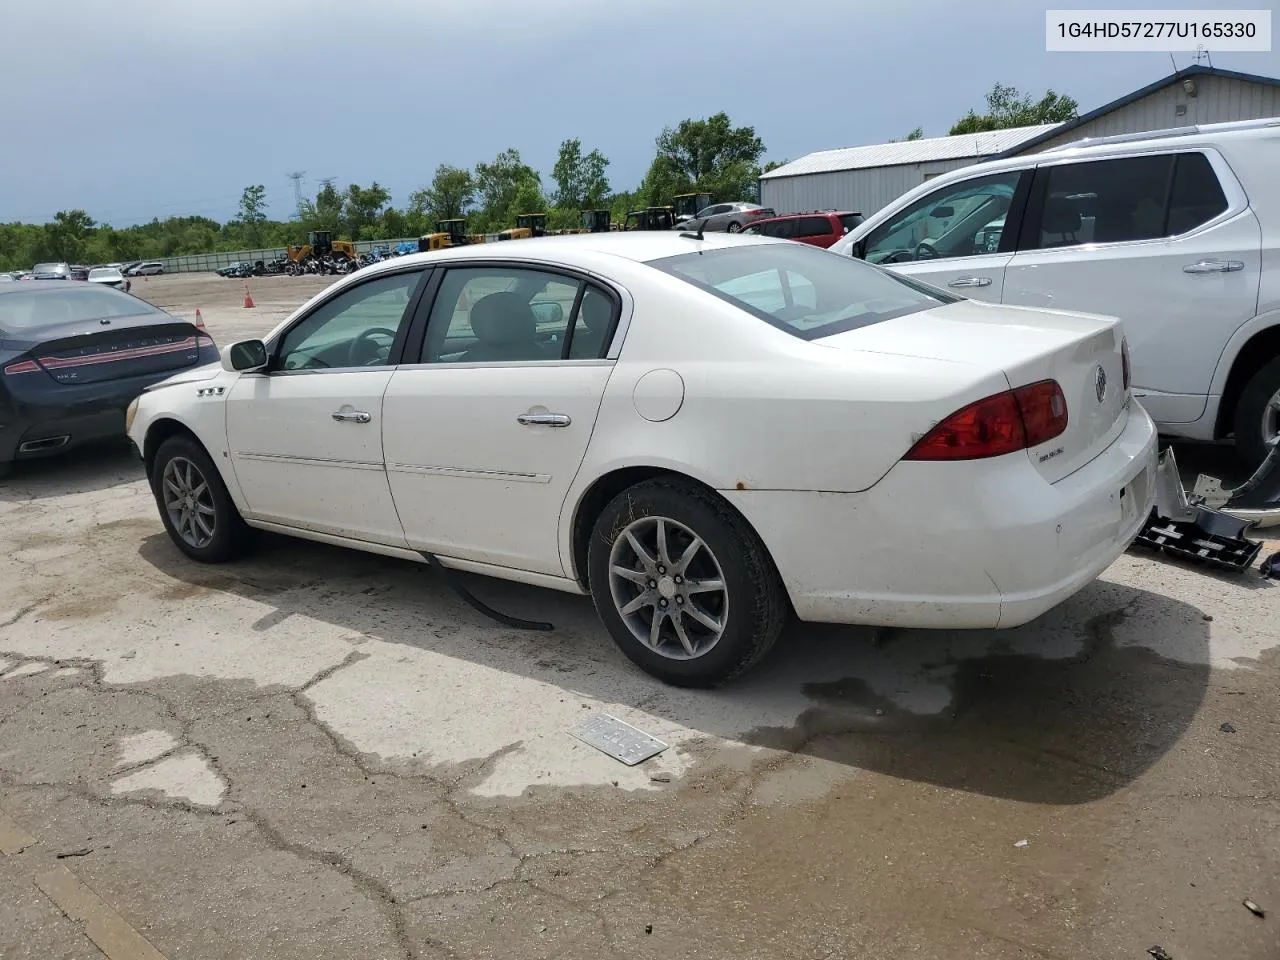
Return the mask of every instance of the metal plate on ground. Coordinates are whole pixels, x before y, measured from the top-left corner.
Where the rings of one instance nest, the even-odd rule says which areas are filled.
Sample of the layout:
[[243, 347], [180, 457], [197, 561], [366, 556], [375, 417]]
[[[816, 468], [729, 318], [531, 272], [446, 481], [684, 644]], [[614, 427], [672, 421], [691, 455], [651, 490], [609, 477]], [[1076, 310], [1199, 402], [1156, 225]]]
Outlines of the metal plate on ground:
[[568, 731], [572, 736], [629, 766], [634, 766], [668, 749], [667, 744], [608, 714], [594, 714]]

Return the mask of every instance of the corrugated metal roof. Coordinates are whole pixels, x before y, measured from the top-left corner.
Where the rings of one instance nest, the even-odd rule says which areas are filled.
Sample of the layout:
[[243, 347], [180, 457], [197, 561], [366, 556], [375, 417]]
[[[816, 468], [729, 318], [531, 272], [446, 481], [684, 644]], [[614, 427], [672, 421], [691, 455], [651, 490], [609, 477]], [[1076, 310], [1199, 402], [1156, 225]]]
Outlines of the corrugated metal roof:
[[1062, 125], [1047, 124], [986, 132], [821, 151], [810, 154], [763, 174], [761, 180], [807, 174], [923, 163], [972, 157], [989, 157], [1015, 147], [1024, 142], [1043, 135]]

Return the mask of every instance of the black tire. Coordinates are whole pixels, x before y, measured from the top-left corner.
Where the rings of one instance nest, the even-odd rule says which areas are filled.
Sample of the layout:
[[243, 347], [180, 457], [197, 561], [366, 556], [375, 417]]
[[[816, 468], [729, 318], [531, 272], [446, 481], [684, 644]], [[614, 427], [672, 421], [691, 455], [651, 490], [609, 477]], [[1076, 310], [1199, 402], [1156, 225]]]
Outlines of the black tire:
[[6, 478], [12, 473], [13, 461], [0, 461], [0, 481]]
[[[162, 443], [154, 459], [149, 479], [162, 521], [172, 541], [187, 557], [205, 563], [222, 563], [241, 555], [252, 543], [252, 531], [245, 523], [229, 494], [216, 466], [201, 445], [189, 436], [180, 434], [171, 437]], [[213, 511], [212, 536], [207, 544], [190, 543], [177, 528], [166, 506], [162, 486], [167, 466], [175, 460], [187, 461], [197, 470], [207, 485]]]
[[1235, 444], [1240, 457], [1249, 468], [1256, 469], [1268, 453], [1263, 431], [1265, 411], [1269, 402], [1280, 390], [1280, 358], [1275, 358], [1260, 369], [1246, 384], [1237, 403], [1233, 421]]
[[742, 231], [742, 225], [735, 221], [729, 223], [726, 229], [730, 233], [736, 233]]
[[[763, 543], [746, 521], [715, 494], [682, 478], [670, 477], [646, 481], [623, 491], [607, 505], [595, 523], [588, 552], [588, 576], [595, 607], [606, 627], [626, 656], [651, 675], [674, 686], [701, 688], [718, 686], [749, 670], [770, 651], [791, 612], [783, 585]], [[726, 589], [728, 613], [718, 640], [704, 653], [687, 659], [675, 659], [658, 652], [635, 636], [620, 612], [611, 587], [611, 550], [630, 524], [650, 517], [671, 519], [701, 539], [720, 569]]]

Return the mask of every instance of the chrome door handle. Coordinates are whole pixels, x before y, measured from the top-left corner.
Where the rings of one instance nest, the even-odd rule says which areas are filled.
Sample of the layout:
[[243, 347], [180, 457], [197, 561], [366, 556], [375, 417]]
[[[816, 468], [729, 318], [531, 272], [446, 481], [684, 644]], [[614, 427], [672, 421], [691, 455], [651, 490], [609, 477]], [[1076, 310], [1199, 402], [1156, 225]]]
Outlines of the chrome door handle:
[[973, 276], [964, 277], [958, 278], [948, 283], [948, 287], [959, 288], [964, 288], [985, 287], [991, 285], [992, 281], [989, 277]]
[[1240, 261], [1224, 261], [1207, 259], [1183, 266], [1183, 272], [1189, 274], [1201, 274], [1234, 272], [1243, 271], [1244, 263]]
[[555, 427], [566, 427], [570, 425], [571, 419], [569, 415], [551, 413], [543, 414], [528, 414], [517, 415], [517, 422], [523, 425], [539, 425]]
[[369, 413], [360, 411], [348, 412], [339, 411], [332, 414], [332, 419], [339, 422], [351, 422], [361, 424], [367, 424], [373, 419]]

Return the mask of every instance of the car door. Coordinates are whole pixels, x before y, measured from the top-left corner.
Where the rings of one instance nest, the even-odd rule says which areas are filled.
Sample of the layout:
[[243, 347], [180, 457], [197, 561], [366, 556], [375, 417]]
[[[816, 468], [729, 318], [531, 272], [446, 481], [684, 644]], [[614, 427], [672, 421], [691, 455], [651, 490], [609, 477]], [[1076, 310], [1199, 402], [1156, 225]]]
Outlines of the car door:
[[[1013, 241], [1031, 178], [1030, 170], [1010, 170], [968, 178], [938, 189], [890, 216], [866, 234], [853, 249], [864, 259], [972, 299], [1000, 302], [1005, 278], [1005, 268], [1013, 256]], [[1016, 229], [1005, 231], [1004, 224], [1007, 219]]]
[[268, 346], [270, 359], [264, 372], [243, 374], [227, 394], [226, 413], [228, 445], [236, 477], [252, 517], [292, 527], [371, 542], [404, 546], [404, 537], [386, 476], [382, 445], [382, 399], [407, 334], [407, 318], [424, 277], [422, 268], [385, 273], [345, 288], [309, 309]]
[[607, 357], [622, 302], [616, 292], [574, 273], [504, 262], [449, 267], [435, 286], [418, 363], [402, 365], [392, 377], [383, 405], [385, 456], [392, 491], [411, 548], [447, 557], [557, 576], [567, 573], [558, 548], [559, 520], [567, 492], [583, 460], [613, 363]]
[[1261, 231], [1242, 189], [1221, 157], [1211, 150], [1185, 150], [1083, 161], [1043, 163], [1037, 171], [1029, 202], [1026, 226], [1006, 273], [1004, 303], [1096, 312], [1121, 317], [1129, 341], [1134, 391], [1157, 422], [1192, 423], [1204, 413], [1215, 365], [1232, 333], [1256, 314], [1260, 279]]

